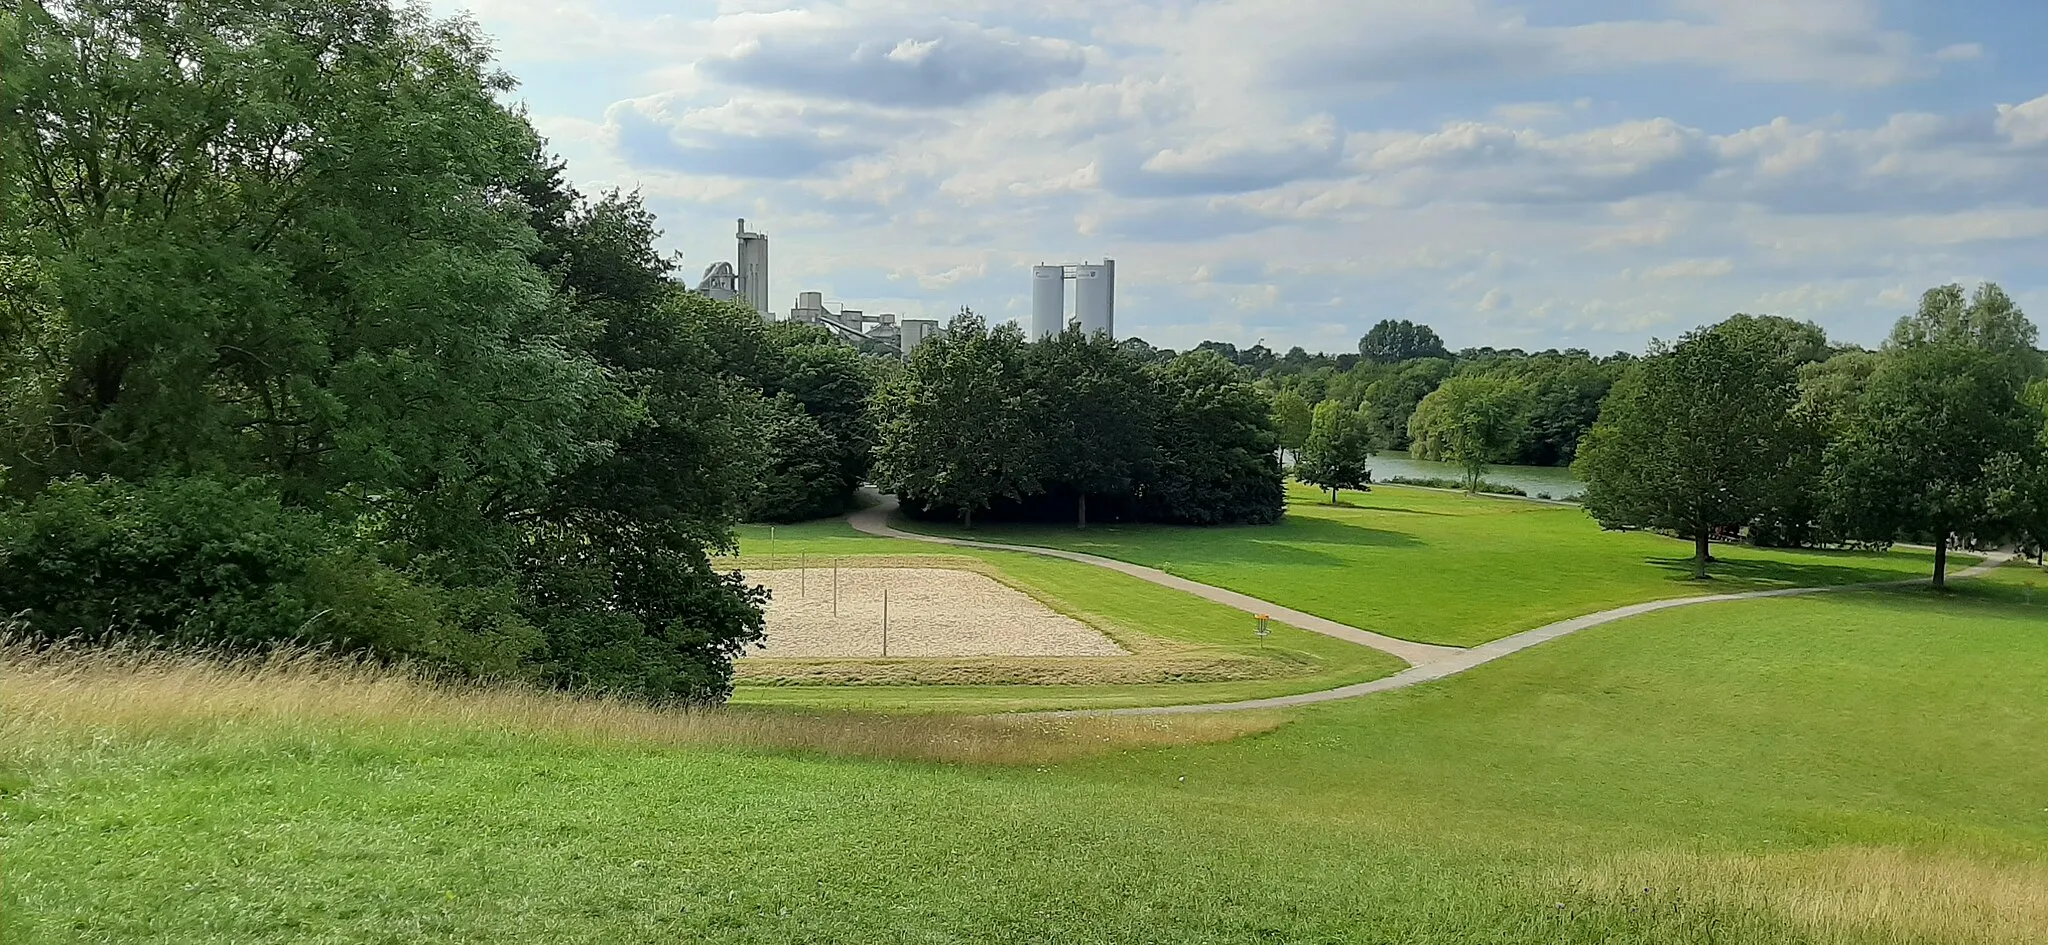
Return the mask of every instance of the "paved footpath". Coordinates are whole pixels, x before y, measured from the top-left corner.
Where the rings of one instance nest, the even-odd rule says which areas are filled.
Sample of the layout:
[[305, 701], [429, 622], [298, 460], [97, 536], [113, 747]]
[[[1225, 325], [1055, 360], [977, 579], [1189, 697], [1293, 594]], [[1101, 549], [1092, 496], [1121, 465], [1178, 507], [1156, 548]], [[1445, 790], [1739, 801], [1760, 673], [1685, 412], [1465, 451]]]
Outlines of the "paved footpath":
[[[889, 525], [889, 515], [898, 507], [894, 497], [883, 496], [880, 503], [848, 516], [850, 526], [868, 535], [953, 546], [1041, 555], [1102, 567], [1251, 613], [1267, 615], [1283, 623], [1377, 649], [1408, 661], [1412, 668], [1381, 679], [1328, 690], [1239, 702], [1037, 713], [1046, 716], [1147, 716], [1287, 708], [1360, 697], [1442, 679], [1558, 638], [1609, 622], [1678, 607], [1766, 598], [1799, 596], [1881, 586], [1915, 584], [1920, 580], [1781, 589], [1666, 599], [1630, 605], [1564, 620], [1467, 649], [1419, 643], [1362, 630], [1233, 591], [1191, 581], [1160, 570], [1114, 559], [1059, 549], [940, 537], [901, 531]], [[1984, 575], [2005, 563], [2010, 556], [1995, 553], [1976, 566], [1951, 574], [1953, 580]]]

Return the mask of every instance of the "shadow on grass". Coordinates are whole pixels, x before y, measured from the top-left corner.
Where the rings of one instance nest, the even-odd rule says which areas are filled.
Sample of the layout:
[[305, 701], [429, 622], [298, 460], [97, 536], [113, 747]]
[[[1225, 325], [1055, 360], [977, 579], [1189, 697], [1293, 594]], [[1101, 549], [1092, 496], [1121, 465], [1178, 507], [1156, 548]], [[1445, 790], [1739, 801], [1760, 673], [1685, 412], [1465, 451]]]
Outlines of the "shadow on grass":
[[1675, 558], [1650, 558], [1648, 563], [1666, 572], [1670, 579], [1707, 590], [1721, 587], [1731, 591], [1760, 587], [1834, 586], [1852, 584], [1912, 580], [1920, 575], [1878, 568], [1847, 565], [1747, 559], [1718, 559], [1708, 566], [1709, 580], [1694, 580], [1695, 558], [1686, 556]]
[[1357, 566], [1358, 562], [1337, 553], [1311, 548], [1303, 544], [1322, 544], [1377, 548], [1415, 548], [1427, 544], [1410, 534], [1321, 518], [1291, 517], [1271, 526], [1190, 527], [1151, 525], [1092, 527], [1086, 530], [1014, 525], [987, 525], [971, 531], [925, 523], [913, 523], [920, 533], [996, 543], [1056, 548], [1162, 567], [1195, 566], [1258, 566], [1340, 568]]

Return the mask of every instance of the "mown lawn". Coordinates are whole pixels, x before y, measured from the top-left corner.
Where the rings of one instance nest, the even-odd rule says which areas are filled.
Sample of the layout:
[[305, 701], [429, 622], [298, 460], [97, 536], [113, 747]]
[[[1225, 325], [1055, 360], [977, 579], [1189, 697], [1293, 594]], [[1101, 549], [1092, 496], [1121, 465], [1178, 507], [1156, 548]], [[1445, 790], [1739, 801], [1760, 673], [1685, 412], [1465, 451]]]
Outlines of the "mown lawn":
[[1026, 554], [978, 551], [860, 535], [840, 520], [775, 527], [772, 548], [767, 527], [748, 527], [741, 531], [741, 557], [733, 563], [743, 567], [815, 568], [822, 581], [835, 558], [851, 566], [870, 556], [968, 557], [986, 563], [1054, 608], [1106, 629], [1112, 635], [1144, 634], [1196, 652], [1216, 651], [1270, 660], [1277, 666], [1300, 667], [1277, 677], [1228, 681], [1084, 686], [894, 686], [742, 685], [734, 696], [737, 704], [828, 707], [869, 711], [969, 712], [1115, 707], [1240, 700], [1332, 688], [1386, 676], [1407, 667], [1405, 662], [1374, 650], [1274, 622], [1268, 639], [1257, 638], [1253, 619], [1242, 612], [1097, 567]]
[[151, 731], [57, 729], [10, 718], [0, 825], [0, 937], [9, 942], [733, 942], [2014, 943], [2048, 941], [2048, 602], [2026, 600], [2040, 572], [2011, 569], [1951, 596], [1895, 589], [1687, 608], [1597, 628], [1429, 687], [1307, 710], [1280, 731], [1225, 744], [996, 767], [877, 761], [765, 750], [674, 748], [537, 735], [479, 722], [386, 727], [235, 724]]
[[[1888, 553], [1781, 551], [1719, 545], [1712, 582], [1691, 581], [1691, 544], [1643, 532], [1603, 532], [1578, 508], [1391, 486], [1344, 494], [1344, 505], [1332, 508], [1323, 494], [1294, 484], [1287, 519], [1274, 526], [1206, 529], [1142, 526], [1046, 527], [987, 525], [969, 532], [935, 523], [898, 523], [910, 530], [1082, 551], [1152, 566], [1189, 579], [1220, 586], [1393, 637], [1468, 647], [1569, 617], [1650, 599], [1779, 587], [1860, 583], [1932, 575], [1931, 553], [1901, 550]], [[1964, 556], [1953, 564], [1959, 569], [1974, 561]]]

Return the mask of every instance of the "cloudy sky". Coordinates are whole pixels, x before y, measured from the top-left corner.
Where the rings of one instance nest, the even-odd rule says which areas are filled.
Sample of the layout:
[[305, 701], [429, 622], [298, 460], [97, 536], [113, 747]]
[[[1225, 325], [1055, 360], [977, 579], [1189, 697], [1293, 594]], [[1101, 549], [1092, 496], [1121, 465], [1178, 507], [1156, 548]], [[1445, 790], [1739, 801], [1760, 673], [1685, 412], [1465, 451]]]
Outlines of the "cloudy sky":
[[771, 235], [771, 300], [783, 309], [804, 289], [865, 309], [944, 315], [965, 304], [997, 319], [1027, 317], [1030, 264], [1118, 259], [1118, 333], [1180, 348], [1204, 339], [1346, 351], [1374, 320], [1399, 316], [1433, 323], [1452, 345], [1631, 349], [1739, 310], [1814, 319], [1841, 339], [1871, 343], [1931, 284], [1999, 280], [2041, 321], [2048, 308], [2048, 10], [2043, 0], [1157, 0], [435, 0], [440, 12], [468, 11], [494, 38], [523, 103], [584, 188], [641, 188], [691, 272], [733, 255], [733, 217]]

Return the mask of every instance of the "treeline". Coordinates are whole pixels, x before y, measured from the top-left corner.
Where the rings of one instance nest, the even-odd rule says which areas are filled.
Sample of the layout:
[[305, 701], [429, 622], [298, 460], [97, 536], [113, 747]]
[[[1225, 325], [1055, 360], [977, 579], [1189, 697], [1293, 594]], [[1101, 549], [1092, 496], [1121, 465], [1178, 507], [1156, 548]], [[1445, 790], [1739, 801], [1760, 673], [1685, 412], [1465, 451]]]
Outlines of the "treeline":
[[954, 517], [970, 527], [979, 519], [1090, 521], [1095, 519], [1211, 525], [1274, 522], [1284, 511], [1284, 488], [1268, 400], [1241, 370], [1209, 351], [1158, 359], [1077, 329], [1031, 344], [1014, 323], [991, 328], [979, 317], [964, 311], [939, 336], [919, 347], [900, 376], [885, 384], [876, 399], [880, 430], [875, 476], [914, 515]]
[[1928, 543], [1936, 547], [1935, 584], [1944, 584], [1949, 548], [2015, 546], [2038, 555], [2048, 536], [2048, 362], [2038, 349], [2038, 330], [1995, 284], [1968, 295], [1957, 285], [1931, 289], [1878, 352], [1833, 349], [1818, 326], [1777, 318], [1740, 315], [1654, 349], [1617, 381], [1573, 468], [1587, 484], [1584, 504], [1604, 526], [1662, 528], [1694, 541], [1696, 573], [1705, 577], [1716, 538], [1744, 538], [1767, 545]]
[[856, 355], [802, 329], [766, 328], [751, 312], [680, 292], [637, 197], [577, 194], [523, 116], [499, 103], [510, 86], [471, 27], [373, 0], [135, 3], [92, 0], [1, 13], [0, 135], [0, 617], [34, 640], [77, 636], [239, 648], [292, 640], [476, 674], [677, 699], [717, 699], [729, 689], [730, 659], [761, 633], [763, 593], [711, 564], [742, 515], [790, 519], [841, 510], [865, 472], [874, 432], [865, 409], [874, 374]]
[[[1432, 328], [1403, 320], [1382, 320], [1360, 338], [1358, 354], [1310, 354], [1298, 346], [1281, 355], [1259, 344], [1244, 350], [1223, 342], [1204, 342], [1194, 350], [1210, 352], [1247, 370], [1273, 399], [1284, 449], [1297, 452], [1305, 448], [1314, 410], [1326, 401], [1356, 415], [1372, 451], [1414, 450], [1425, 459], [1447, 459], [1425, 441], [1418, 445], [1412, 423], [1423, 401], [1454, 376], [1498, 378], [1524, 393], [1514, 437], [1490, 453], [1488, 463], [1567, 467], [1575, 459], [1578, 443], [1596, 420], [1602, 400], [1635, 356], [1621, 352], [1601, 358], [1579, 349], [1531, 353], [1516, 349], [1470, 348], [1452, 353]], [[1174, 355], [1134, 338], [1122, 343], [1133, 355], [1148, 361]]]

